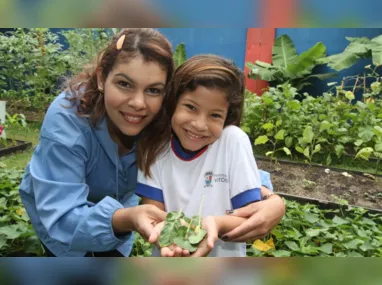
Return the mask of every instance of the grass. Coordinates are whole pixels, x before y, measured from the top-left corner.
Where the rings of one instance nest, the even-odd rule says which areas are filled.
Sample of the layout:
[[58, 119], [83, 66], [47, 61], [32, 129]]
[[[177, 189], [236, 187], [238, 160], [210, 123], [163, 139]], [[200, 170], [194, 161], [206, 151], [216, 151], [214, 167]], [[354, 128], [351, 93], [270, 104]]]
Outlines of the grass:
[[32, 147], [24, 151], [9, 155], [8, 156], [0, 157], [0, 163], [1, 167], [5, 167], [9, 169], [16, 168], [24, 169], [26, 167], [30, 160], [34, 149], [37, 145], [39, 141], [39, 135], [40, 131], [41, 123], [30, 123], [25, 128], [17, 126], [9, 126], [6, 130], [7, 137], [13, 139], [18, 140], [27, 141], [32, 143]]

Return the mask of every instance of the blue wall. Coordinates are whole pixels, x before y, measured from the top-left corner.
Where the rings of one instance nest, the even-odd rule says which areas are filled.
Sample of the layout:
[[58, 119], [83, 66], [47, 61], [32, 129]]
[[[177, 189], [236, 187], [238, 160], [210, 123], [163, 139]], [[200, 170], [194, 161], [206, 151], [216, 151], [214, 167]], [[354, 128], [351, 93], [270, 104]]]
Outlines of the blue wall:
[[[278, 28], [276, 31], [276, 37], [286, 34], [291, 38], [296, 48], [298, 54], [307, 50], [315, 44], [320, 41], [326, 46], [327, 51], [327, 55], [331, 55], [341, 53], [349, 43], [345, 37], [366, 37], [370, 39], [381, 34], [382, 34], [382, 28]], [[309, 87], [303, 90], [313, 95], [317, 95], [321, 94], [328, 89], [326, 83], [335, 81], [340, 82], [343, 77], [352, 75], [361, 74], [365, 71], [364, 67], [371, 63], [371, 59], [368, 60], [364, 59], [358, 61], [355, 65], [338, 73], [338, 77], [329, 79], [325, 81], [315, 80], [311, 82], [314, 83], [314, 87]], [[320, 66], [314, 69], [315, 74], [316, 73], [336, 72], [335, 71], [325, 66]]]
[[164, 34], [170, 41], [174, 47], [183, 41], [186, 47], [187, 58], [197, 54], [206, 53], [211, 53], [223, 56], [234, 61], [236, 65], [242, 69], [244, 68], [247, 28], [224, 28], [215, 29], [197, 28], [161, 28], [157, 29]]

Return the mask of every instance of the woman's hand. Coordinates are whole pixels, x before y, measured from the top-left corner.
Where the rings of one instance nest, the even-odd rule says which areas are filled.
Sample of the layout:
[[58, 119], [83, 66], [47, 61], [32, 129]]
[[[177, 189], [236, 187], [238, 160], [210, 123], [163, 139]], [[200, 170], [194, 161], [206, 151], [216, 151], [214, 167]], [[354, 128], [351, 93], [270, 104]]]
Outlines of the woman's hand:
[[239, 226], [224, 235], [222, 239], [226, 241], [241, 242], [263, 238], [267, 234], [281, 221], [285, 213], [285, 204], [281, 197], [277, 195], [272, 195], [266, 200], [257, 202], [236, 210], [231, 213], [227, 212], [229, 215], [247, 218], [249, 218]]
[[133, 231], [137, 231], [144, 239], [152, 243], [155, 243], [159, 236], [159, 235], [154, 229], [155, 224], [162, 222], [166, 217], [167, 213], [161, 210], [157, 207], [152, 205], [140, 205], [135, 207], [127, 208], [123, 208], [116, 210], [112, 218], [112, 223], [114, 232], [118, 234], [125, 233]]

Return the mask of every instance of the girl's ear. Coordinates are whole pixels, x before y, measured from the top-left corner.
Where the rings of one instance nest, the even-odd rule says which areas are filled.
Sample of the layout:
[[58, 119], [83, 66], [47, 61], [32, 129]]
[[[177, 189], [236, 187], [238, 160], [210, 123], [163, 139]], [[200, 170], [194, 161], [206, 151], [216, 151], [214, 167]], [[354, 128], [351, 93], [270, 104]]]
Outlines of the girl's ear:
[[100, 91], [103, 91], [104, 89], [104, 80], [102, 74], [102, 69], [99, 67], [96, 72], [97, 74], [97, 86]]

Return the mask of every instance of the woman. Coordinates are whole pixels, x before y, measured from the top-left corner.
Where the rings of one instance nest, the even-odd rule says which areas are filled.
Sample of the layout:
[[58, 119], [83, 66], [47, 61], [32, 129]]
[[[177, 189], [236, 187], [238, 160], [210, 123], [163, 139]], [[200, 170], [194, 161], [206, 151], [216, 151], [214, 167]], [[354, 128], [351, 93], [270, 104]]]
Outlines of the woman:
[[[138, 197], [134, 194], [137, 178], [136, 151], [139, 146], [136, 142], [139, 136], [139, 143], [145, 143], [147, 134], [157, 133], [158, 139], [165, 134], [159, 132], [165, 113], [161, 106], [166, 94], [167, 87], [172, 78], [173, 64], [171, 45], [165, 37], [154, 29], [125, 29], [112, 40], [108, 46], [100, 55], [96, 66], [75, 76], [68, 82], [66, 90], [57, 97], [49, 108], [43, 122], [39, 143], [26, 170], [20, 189], [20, 195], [37, 234], [46, 248], [49, 256], [129, 256], [133, 242], [133, 231], [137, 231], [145, 238], [155, 243], [157, 234], [152, 225], [165, 219], [166, 213], [151, 205], [138, 206]], [[261, 213], [248, 220], [246, 228], [238, 228], [227, 238], [253, 237], [271, 229], [282, 216], [284, 209], [283, 205], [275, 203], [276, 199], [269, 199], [258, 206]], [[207, 254], [206, 250], [200, 249], [194, 256]], [[276, 205], [277, 209], [267, 209]]]

